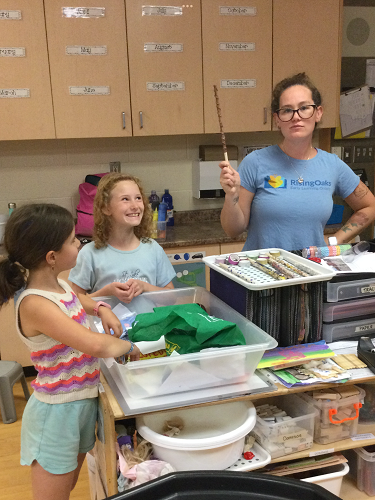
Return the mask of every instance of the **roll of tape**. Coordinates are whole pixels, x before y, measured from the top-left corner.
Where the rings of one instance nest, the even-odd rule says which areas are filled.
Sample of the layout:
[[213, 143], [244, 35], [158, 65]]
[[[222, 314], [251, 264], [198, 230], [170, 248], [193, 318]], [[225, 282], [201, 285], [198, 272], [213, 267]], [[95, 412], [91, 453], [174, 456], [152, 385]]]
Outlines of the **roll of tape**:
[[224, 264], [225, 262], [225, 257], [220, 256], [216, 256], [218, 257], [215, 257], [215, 263], [218, 264]]
[[250, 267], [250, 263], [248, 259], [241, 259], [238, 264], [241, 267]]
[[228, 257], [228, 263], [232, 265], [238, 265], [238, 264], [240, 260], [239, 256], [236, 254], [230, 254]]

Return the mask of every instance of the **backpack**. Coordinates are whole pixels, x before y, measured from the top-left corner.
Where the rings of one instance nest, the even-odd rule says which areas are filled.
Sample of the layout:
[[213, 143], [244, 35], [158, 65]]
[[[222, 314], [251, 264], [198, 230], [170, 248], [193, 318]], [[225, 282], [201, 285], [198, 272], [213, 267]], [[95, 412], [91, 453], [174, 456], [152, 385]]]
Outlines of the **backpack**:
[[97, 186], [101, 178], [109, 172], [105, 173], [87, 175], [85, 178], [85, 182], [79, 185], [79, 202], [76, 209], [77, 215], [77, 222], [75, 228], [75, 234], [83, 236], [92, 236], [93, 234], [94, 223], [93, 210], [94, 199], [97, 191]]

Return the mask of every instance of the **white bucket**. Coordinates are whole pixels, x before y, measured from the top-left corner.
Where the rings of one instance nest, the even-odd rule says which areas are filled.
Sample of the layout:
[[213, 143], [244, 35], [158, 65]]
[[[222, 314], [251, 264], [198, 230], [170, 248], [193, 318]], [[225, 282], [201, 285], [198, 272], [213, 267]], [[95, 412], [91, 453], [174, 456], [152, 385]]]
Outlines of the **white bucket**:
[[[152, 443], [155, 457], [169, 463], [177, 470], [222, 470], [232, 465], [242, 456], [245, 437], [254, 427], [256, 420], [256, 413], [253, 404], [248, 401], [242, 401], [211, 406], [173, 410], [166, 412], [160, 412], [141, 416], [136, 419], [137, 430], [142, 437]], [[176, 417], [182, 418], [183, 428], [178, 435], [171, 437], [163, 435], [163, 428], [166, 422]]]
[[4, 243], [3, 242], [4, 233], [5, 229], [5, 226], [9, 216], [5, 214], [0, 214], [0, 244]]

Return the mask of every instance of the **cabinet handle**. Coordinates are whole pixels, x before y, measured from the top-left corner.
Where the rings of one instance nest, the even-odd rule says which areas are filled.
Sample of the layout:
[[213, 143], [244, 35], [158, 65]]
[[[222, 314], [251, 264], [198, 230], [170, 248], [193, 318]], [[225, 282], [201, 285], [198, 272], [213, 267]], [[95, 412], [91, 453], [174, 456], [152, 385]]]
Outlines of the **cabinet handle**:
[[122, 124], [124, 130], [126, 127], [125, 112], [122, 112]]
[[139, 113], [140, 123], [140, 127], [142, 130], [143, 126], [143, 112], [141, 111]]
[[267, 122], [267, 109], [268, 108], [264, 107], [264, 119], [263, 124], [266, 124]]

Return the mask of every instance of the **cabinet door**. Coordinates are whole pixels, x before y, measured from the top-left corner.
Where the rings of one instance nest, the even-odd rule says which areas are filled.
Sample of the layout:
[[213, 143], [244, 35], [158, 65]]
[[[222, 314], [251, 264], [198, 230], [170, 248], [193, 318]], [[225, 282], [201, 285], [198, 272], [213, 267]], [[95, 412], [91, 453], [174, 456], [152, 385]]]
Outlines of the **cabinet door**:
[[128, 72], [124, 0], [94, 0], [89, 2], [89, 7], [68, 7], [60, 0], [47, 0], [45, 5], [52, 88], [57, 138], [109, 137], [132, 136]]
[[234, 3], [230, 0], [212, 0], [203, 2], [202, 13], [204, 88], [204, 111], [205, 133], [219, 132], [219, 127], [213, 85], [217, 85], [218, 89], [224, 132], [245, 132], [270, 130], [271, 123], [268, 111], [270, 103], [272, 76], [272, 0], [254, 0], [250, 3], [246, 0], [239, 0]]
[[43, 7], [43, 0], [5, 0], [1, 2], [0, 11], [0, 101], [1, 110], [0, 140], [7, 140], [40, 139], [55, 138], [50, 81], [49, 74], [47, 48], [45, 33], [45, 23]]
[[140, 0], [126, 0], [129, 58], [129, 65], [133, 120], [133, 134], [137, 136], [157, 135], [192, 134], [203, 132], [203, 101], [202, 78], [201, 29], [200, 0], [178, 7], [164, 1], [165, 6], [146, 5]]
[[274, 5], [273, 46], [273, 81], [274, 85], [284, 78], [305, 71], [322, 94], [324, 114], [320, 126], [326, 128], [335, 127], [338, 123], [338, 115], [340, 91], [341, 43], [341, 30], [342, 0], [312, 0], [308, 1], [294, 0], [273, 0]]

